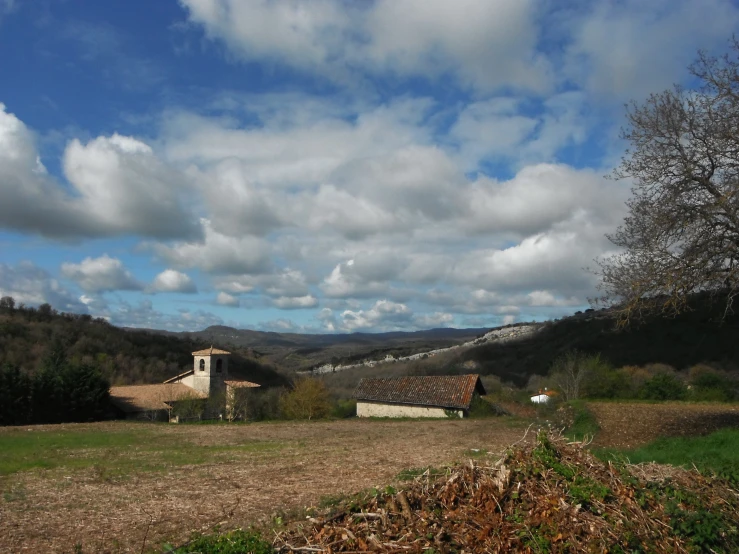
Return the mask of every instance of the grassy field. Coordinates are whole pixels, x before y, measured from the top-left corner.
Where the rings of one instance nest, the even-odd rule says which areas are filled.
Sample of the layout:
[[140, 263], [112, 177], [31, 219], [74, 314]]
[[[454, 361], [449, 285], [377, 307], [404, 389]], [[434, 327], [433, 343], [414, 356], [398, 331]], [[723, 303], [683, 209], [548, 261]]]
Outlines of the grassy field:
[[0, 477], [35, 469], [52, 469], [81, 470], [92, 468], [111, 477], [123, 478], [134, 472], [163, 471], [176, 466], [228, 462], [243, 454], [279, 451], [283, 444], [276, 441], [262, 440], [246, 440], [230, 444], [203, 444], [181, 437], [158, 432], [157, 426], [140, 425], [138, 429], [135, 427], [118, 431], [75, 430], [16, 433], [6, 433], [0, 436]]
[[624, 459], [631, 463], [653, 462], [689, 468], [695, 467], [703, 473], [716, 475], [729, 481], [739, 488], [739, 429], [727, 428], [715, 432], [705, 436], [695, 437], [683, 437], [661, 438], [639, 448], [627, 450], [619, 450], [605, 449], [597, 451], [599, 457], [606, 459], [613, 458]]
[[219, 525], [224, 529], [251, 524], [266, 524], [298, 514], [331, 498], [401, 481], [413, 473], [409, 468], [438, 468], [452, 461], [498, 453], [522, 437], [526, 425], [522, 421], [505, 417], [480, 420], [378, 421], [361, 420], [215, 425], [177, 425], [116, 422], [0, 428], [0, 552], [74, 552], [78, 543], [84, 552], [141, 552], [165, 543], [179, 544], [194, 532], [206, 532]]
[[[459, 459], [490, 459], [523, 436], [526, 420], [503, 417], [477, 420], [357, 420], [201, 425], [180, 425], [115, 422], [0, 428], [0, 552], [74, 552], [77, 544], [86, 552], [145, 552], [167, 542], [178, 545], [194, 532], [208, 532], [219, 525], [223, 530], [251, 524], [265, 525], [305, 514], [306, 509], [373, 487], [397, 486], [430, 468], [434, 472]], [[738, 431], [710, 432], [739, 423], [739, 406], [722, 404], [648, 403], [625, 404], [590, 402], [580, 406], [593, 416], [575, 418], [574, 435], [596, 432], [593, 447], [624, 452], [632, 462], [657, 460], [664, 463], [691, 464], [727, 475], [735, 467], [739, 445]], [[678, 437], [653, 442], [663, 436]], [[684, 435], [708, 435], [691, 439]]]

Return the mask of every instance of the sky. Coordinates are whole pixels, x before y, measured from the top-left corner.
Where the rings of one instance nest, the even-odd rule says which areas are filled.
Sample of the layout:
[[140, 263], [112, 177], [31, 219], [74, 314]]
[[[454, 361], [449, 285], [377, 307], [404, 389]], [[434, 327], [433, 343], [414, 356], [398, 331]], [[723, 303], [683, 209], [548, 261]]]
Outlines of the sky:
[[608, 178], [628, 147], [619, 137], [628, 104], [675, 85], [695, 86], [687, 69], [700, 50], [720, 56], [739, 25], [739, 3], [726, 0], [596, 0], [564, 2], [549, 0], [155, 0], [0, 0], [0, 293], [32, 307], [47, 302], [58, 310], [104, 317], [115, 325], [188, 331], [218, 325], [282, 332], [372, 332], [450, 327], [491, 327], [515, 322], [554, 319], [586, 308], [597, 293], [596, 261], [617, 251], [606, 237], [622, 222], [632, 183]]

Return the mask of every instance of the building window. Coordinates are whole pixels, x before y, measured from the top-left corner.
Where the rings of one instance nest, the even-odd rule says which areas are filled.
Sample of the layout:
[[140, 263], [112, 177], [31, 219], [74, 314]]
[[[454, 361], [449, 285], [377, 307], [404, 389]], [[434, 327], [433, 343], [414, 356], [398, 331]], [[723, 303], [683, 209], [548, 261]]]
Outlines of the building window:
[[217, 359], [216, 364], [216, 371], [217, 373], [221, 373], [222, 371], [222, 359]]
[[200, 371], [204, 371], [205, 369], [205, 363], [204, 359], [201, 359], [199, 363], [199, 367]]

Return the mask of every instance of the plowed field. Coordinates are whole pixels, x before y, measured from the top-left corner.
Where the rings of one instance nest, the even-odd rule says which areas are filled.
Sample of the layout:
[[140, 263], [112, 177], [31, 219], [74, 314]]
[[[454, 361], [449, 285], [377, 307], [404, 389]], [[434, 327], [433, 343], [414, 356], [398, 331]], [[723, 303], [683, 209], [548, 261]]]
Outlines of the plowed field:
[[734, 426], [739, 428], [739, 405], [735, 404], [682, 403], [678, 402], [652, 403], [620, 403], [592, 402], [587, 405], [595, 416], [601, 429], [596, 436], [594, 445], [603, 447], [630, 448], [638, 447], [659, 437], [687, 436], [708, 434], [720, 428]]
[[[323, 496], [357, 492], [370, 486], [390, 484], [402, 469], [439, 465], [461, 459], [470, 448], [499, 452], [522, 437], [525, 426], [512, 424], [508, 418], [480, 420], [380, 421], [357, 420], [309, 423], [271, 423], [240, 425], [159, 425], [122, 422], [14, 428], [0, 428], [0, 552], [72, 552], [78, 543], [85, 553], [138, 552], [166, 541], [181, 542], [193, 531], [206, 531], [219, 524], [226, 528], [269, 520], [283, 511], [319, 504]], [[47, 469], [25, 467], [35, 459], [47, 465]], [[85, 446], [85, 434], [95, 437], [95, 445]]]

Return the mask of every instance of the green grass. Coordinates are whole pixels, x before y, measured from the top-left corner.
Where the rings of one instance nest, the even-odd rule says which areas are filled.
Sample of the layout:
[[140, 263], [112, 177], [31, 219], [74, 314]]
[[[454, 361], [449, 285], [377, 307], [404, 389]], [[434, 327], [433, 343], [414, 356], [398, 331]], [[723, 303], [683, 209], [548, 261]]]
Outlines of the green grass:
[[425, 467], [419, 468], [410, 468], [402, 470], [395, 478], [399, 481], [410, 481], [422, 475], [428, 471], [431, 478], [446, 474], [446, 470], [429, 466]]
[[565, 430], [565, 435], [572, 440], [582, 440], [586, 437], [592, 438], [599, 430], [600, 428], [594, 415], [589, 411], [585, 402], [580, 400], [569, 401], [568, 405], [572, 408], [574, 415], [574, 423]]
[[610, 450], [602, 449], [595, 452], [602, 459], [625, 458], [631, 463], [654, 462], [691, 468], [694, 464], [698, 470], [707, 474], [712, 474], [727, 479], [735, 486], [739, 485], [739, 429], [727, 428], [705, 436], [698, 437], [662, 438], [640, 448], [629, 450]]
[[270, 542], [262, 538], [260, 534], [255, 531], [236, 530], [223, 534], [211, 534], [194, 537], [187, 545], [177, 548], [167, 545], [163, 547], [162, 554], [241, 554], [245, 553], [256, 554], [272, 554], [274, 550]]
[[0, 435], [0, 477], [23, 471], [62, 468], [72, 470], [94, 467], [101, 479], [109, 479], [123, 476], [133, 471], [158, 471], [174, 466], [219, 461], [230, 461], [242, 455], [274, 451], [284, 447], [281, 443], [266, 441], [250, 441], [237, 444], [221, 445], [204, 445], [194, 444], [181, 435], [157, 433], [155, 429], [94, 431], [30, 431], [20, 430]]

